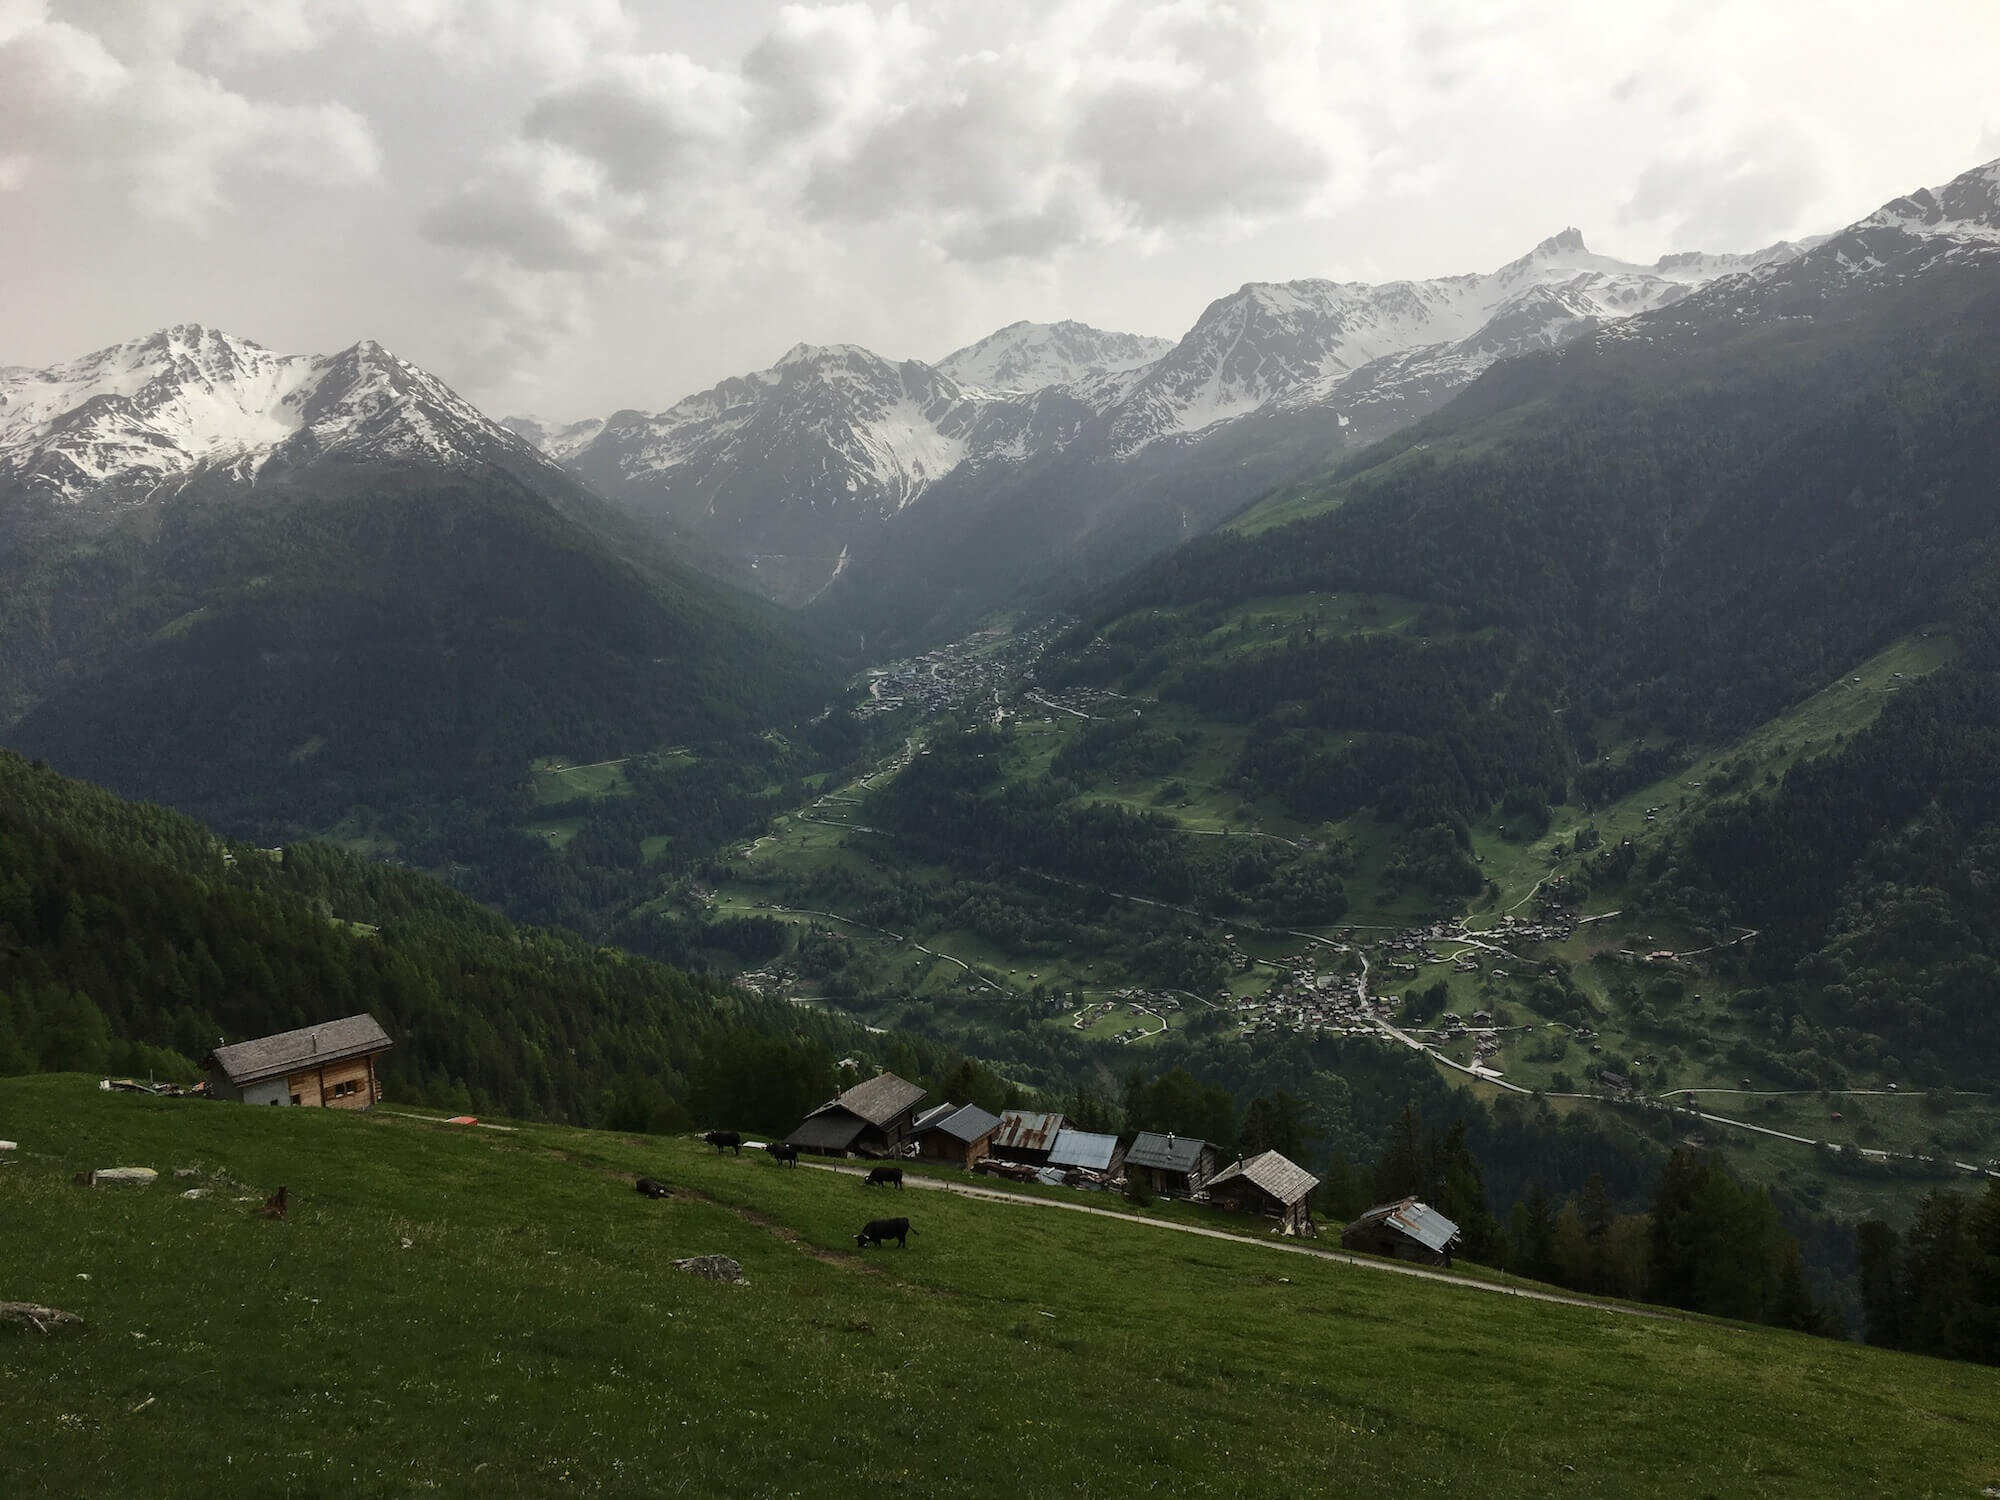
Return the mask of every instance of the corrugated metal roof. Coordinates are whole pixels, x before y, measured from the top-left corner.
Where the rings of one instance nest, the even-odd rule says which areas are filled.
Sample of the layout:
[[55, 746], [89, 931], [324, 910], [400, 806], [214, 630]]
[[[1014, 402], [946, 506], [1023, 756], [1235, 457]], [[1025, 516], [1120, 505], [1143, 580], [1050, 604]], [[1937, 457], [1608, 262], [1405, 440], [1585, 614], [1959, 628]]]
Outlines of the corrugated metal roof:
[[308, 1027], [217, 1048], [206, 1059], [236, 1086], [288, 1073], [303, 1067], [316, 1066], [389, 1049], [393, 1044], [373, 1015], [363, 1013]]
[[999, 1128], [993, 1142], [994, 1148], [1033, 1151], [1048, 1151], [1064, 1125], [1061, 1113], [1008, 1110], [1001, 1115]]
[[1099, 1172], [1108, 1171], [1119, 1141], [1116, 1135], [1091, 1133], [1064, 1127], [1057, 1135], [1049, 1156], [1049, 1165], [1053, 1167], [1077, 1167]]
[[1185, 1174], [1191, 1172], [1197, 1164], [1202, 1151], [1210, 1144], [1198, 1138], [1151, 1132], [1139, 1132], [1125, 1158], [1127, 1165]]
[[912, 1134], [924, 1133], [959, 1111], [959, 1106], [946, 1102], [919, 1113], [915, 1118], [912, 1127]]
[[1319, 1185], [1319, 1180], [1274, 1150], [1268, 1150], [1253, 1158], [1232, 1164], [1209, 1181], [1208, 1187], [1212, 1192], [1239, 1178], [1248, 1180], [1286, 1206], [1301, 1201]]
[[938, 1131], [969, 1145], [993, 1132], [1001, 1122], [999, 1117], [979, 1106], [969, 1104], [957, 1110], [933, 1126]]
[[891, 1073], [885, 1072], [846, 1091], [832, 1102], [878, 1127], [887, 1124], [904, 1111], [919, 1103], [925, 1096], [926, 1090]]
[[1413, 1196], [1395, 1202], [1370, 1208], [1348, 1228], [1378, 1223], [1384, 1224], [1402, 1233], [1433, 1251], [1442, 1252], [1459, 1234], [1459, 1226]]

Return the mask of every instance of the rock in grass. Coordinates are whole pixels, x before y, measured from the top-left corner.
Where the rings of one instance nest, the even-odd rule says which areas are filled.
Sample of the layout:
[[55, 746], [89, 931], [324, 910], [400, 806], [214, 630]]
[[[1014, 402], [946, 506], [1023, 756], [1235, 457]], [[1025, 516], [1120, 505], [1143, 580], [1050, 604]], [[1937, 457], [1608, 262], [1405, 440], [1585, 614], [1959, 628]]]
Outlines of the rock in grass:
[[705, 1255], [677, 1260], [673, 1264], [680, 1270], [714, 1280], [732, 1283], [748, 1284], [739, 1263], [729, 1257], [721, 1255]]
[[15, 1322], [32, 1326], [45, 1335], [64, 1325], [83, 1323], [80, 1316], [60, 1309], [24, 1302], [0, 1302], [0, 1322]]
[[96, 1170], [89, 1174], [89, 1185], [93, 1187], [122, 1184], [138, 1186], [150, 1185], [158, 1176], [157, 1170], [145, 1167], [121, 1167]]

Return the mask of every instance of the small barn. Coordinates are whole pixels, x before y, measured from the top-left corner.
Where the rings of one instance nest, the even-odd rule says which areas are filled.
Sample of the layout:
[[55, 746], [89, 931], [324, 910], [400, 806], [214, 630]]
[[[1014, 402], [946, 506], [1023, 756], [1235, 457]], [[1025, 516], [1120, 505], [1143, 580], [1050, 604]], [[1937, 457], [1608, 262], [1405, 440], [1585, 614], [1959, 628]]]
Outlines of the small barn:
[[1458, 1225], [1413, 1196], [1371, 1208], [1343, 1229], [1341, 1237], [1343, 1248], [1435, 1265], [1450, 1266], [1453, 1247], [1459, 1236]]
[[202, 1060], [214, 1098], [254, 1104], [366, 1109], [383, 1098], [376, 1062], [393, 1044], [374, 1016], [364, 1013], [244, 1042], [217, 1047]]
[[884, 1156], [898, 1155], [914, 1131], [917, 1109], [926, 1092], [922, 1087], [886, 1071], [850, 1089], [815, 1110], [787, 1137], [787, 1144], [818, 1154]]
[[992, 1142], [990, 1154], [998, 1159], [1038, 1166], [1047, 1166], [1050, 1152], [1063, 1127], [1063, 1117], [1060, 1113], [1016, 1110], [1003, 1111]]
[[925, 1160], [943, 1162], [968, 1169], [979, 1159], [990, 1154], [991, 1141], [1001, 1122], [1000, 1117], [976, 1105], [955, 1106], [945, 1105], [928, 1113], [918, 1122], [915, 1134], [919, 1157]]
[[1246, 1160], [1242, 1158], [1221, 1170], [1205, 1184], [1209, 1200], [1239, 1212], [1254, 1213], [1279, 1218], [1282, 1233], [1309, 1237], [1317, 1234], [1310, 1215], [1310, 1196], [1319, 1184], [1317, 1179], [1273, 1149]]
[[1181, 1198], [1191, 1197], [1216, 1173], [1219, 1163], [1219, 1154], [1213, 1145], [1198, 1138], [1179, 1136], [1173, 1133], [1139, 1132], [1125, 1155], [1123, 1165], [1128, 1182], [1137, 1174], [1156, 1194]]
[[1078, 1169], [1107, 1176], [1114, 1175], [1124, 1156], [1117, 1135], [1087, 1132], [1065, 1127], [1059, 1131], [1050, 1150], [1047, 1163], [1049, 1167], [1066, 1171]]

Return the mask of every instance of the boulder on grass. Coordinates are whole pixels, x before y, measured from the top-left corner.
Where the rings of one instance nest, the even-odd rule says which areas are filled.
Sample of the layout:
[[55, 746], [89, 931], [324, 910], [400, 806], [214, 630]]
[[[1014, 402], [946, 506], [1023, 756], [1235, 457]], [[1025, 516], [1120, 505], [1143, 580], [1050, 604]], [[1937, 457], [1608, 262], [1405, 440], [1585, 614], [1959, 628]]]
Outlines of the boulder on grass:
[[139, 1186], [150, 1185], [159, 1176], [155, 1169], [144, 1167], [120, 1167], [105, 1169], [97, 1169], [89, 1174], [89, 1185], [93, 1187], [121, 1184]]
[[738, 1262], [729, 1257], [721, 1255], [704, 1255], [674, 1260], [675, 1268], [709, 1279], [726, 1282], [743, 1284], [747, 1281]]

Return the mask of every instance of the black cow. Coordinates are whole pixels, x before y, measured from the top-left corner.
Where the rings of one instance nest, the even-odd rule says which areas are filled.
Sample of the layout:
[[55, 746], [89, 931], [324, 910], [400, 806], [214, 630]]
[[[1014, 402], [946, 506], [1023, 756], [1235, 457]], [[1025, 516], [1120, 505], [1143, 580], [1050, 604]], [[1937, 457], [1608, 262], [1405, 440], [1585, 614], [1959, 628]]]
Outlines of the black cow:
[[650, 1199], [663, 1199], [670, 1196], [670, 1189], [664, 1184], [648, 1177], [641, 1177], [637, 1180], [636, 1189], [638, 1193]]
[[858, 1248], [882, 1247], [887, 1240], [894, 1239], [900, 1249], [907, 1249], [906, 1239], [908, 1235], [915, 1232], [906, 1217], [871, 1221], [854, 1237]]
[[767, 1146], [767, 1154], [775, 1160], [789, 1165], [795, 1168], [798, 1162], [799, 1151], [797, 1147], [788, 1143], [776, 1142]]
[[894, 1166], [879, 1166], [870, 1170], [865, 1181], [865, 1185], [892, 1185], [901, 1190], [903, 1183], [903, 1168]]
[[725, 1149], [733, 1150], [740, 1158], [742, 1142], [742, 1136], [735, 1131], [711, 1130], [704, 1133], [702, 1139], [716, 1148], [718, 1154]]

